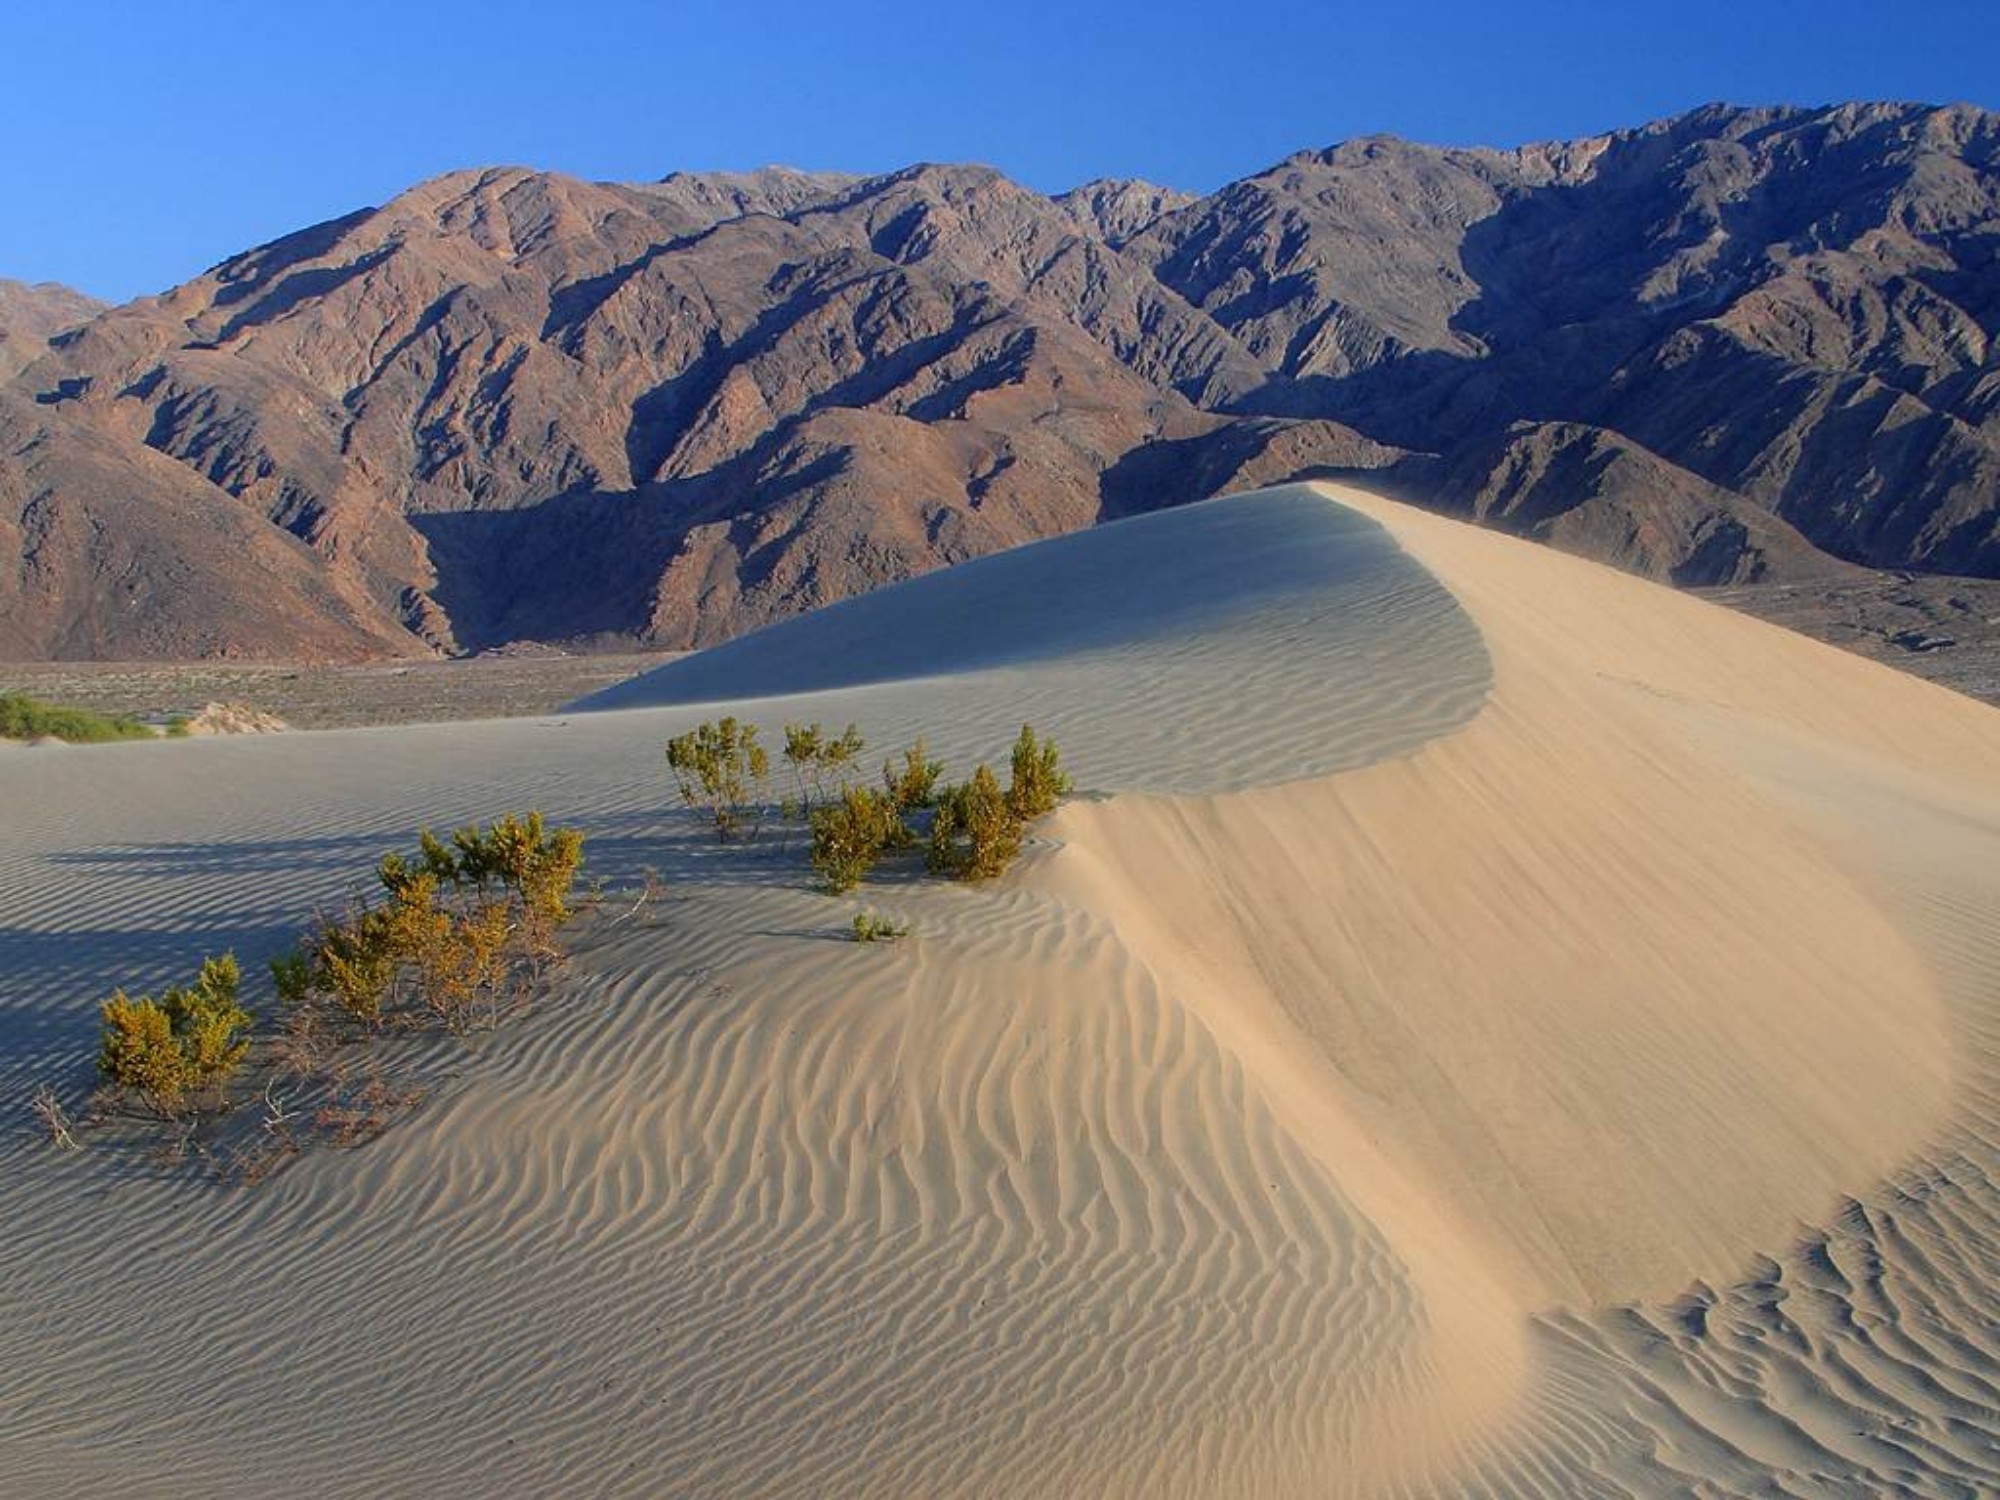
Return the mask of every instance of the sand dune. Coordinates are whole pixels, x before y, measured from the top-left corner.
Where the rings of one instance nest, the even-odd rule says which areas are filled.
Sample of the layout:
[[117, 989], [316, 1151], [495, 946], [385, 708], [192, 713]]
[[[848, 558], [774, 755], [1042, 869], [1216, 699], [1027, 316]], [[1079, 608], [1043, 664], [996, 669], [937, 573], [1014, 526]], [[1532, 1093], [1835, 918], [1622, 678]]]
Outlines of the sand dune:
[[[0, 1150], [0, 1494], [1171, 1496], [1982, 1493], [1997, 1484], [1995, 1071], [2000, 1021], [2000, 713], [1590, 564], [1349, 493], [1298, 485], [1145, 518], [966, 565], [670, 665], [560, 718], [8, 756], [0, 780], [14, 836], [0, 853], [0, 1092], [78, 1078], [102, 993], [176, 973], [224, 942], [258, 954], [409, 828], [532, 803], [593, 830], [593, 865], [616, 881], [659, 865], [677, 894], [642, 922], [597, 931], [536, 1015], [458, 1052], [419, 1111], [363, 1150], [314, 1155], [253, 1189], [223, 1189], [46, 1150], [17, 1132]], [[999, 755], [1024, 717], [1057, 734], [1085, 793], [1043, 825], [1018, 871], [980, 890], [891, 877], [865, 896], [917, 930], [888, 951], [837, 941], [856, 903], [810, 892], [796, 842], [718, 851], [667, 799], [663, 739], [721, 710], [763, 723], [856, 720], [884, 753], [923, 731], [956, 766]]]

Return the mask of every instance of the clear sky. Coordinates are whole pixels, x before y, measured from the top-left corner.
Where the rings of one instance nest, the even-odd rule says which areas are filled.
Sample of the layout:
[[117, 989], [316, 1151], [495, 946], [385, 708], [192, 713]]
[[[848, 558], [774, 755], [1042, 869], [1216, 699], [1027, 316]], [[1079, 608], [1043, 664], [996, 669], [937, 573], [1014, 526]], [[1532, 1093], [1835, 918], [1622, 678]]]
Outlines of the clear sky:
[[924, 159], [989, 161], [1033, 188], [1054, 192], [1096, 176], [1138, 176], [1203, 192], [1301, 149], [1380, 131], [1434, 143], [1502, 145], [1604, 132], [1712, 101], [1818, 103], [1867, 97], [2000, 105], [2000, 0], [1562, 0], [1273, 3], [1269, 0], [1022, 0], [979, 7], [852, 0], [701, 5], [631, 0], [327, 0], [0, 0], [6, 83], [0, 86], [0, 276], [61, 280], [108, 299], [163, 289], [250, 245], [391, 196], [417, 180], [457, 167], [511, 162], [617, 181], [766, 163], [872, 172]]

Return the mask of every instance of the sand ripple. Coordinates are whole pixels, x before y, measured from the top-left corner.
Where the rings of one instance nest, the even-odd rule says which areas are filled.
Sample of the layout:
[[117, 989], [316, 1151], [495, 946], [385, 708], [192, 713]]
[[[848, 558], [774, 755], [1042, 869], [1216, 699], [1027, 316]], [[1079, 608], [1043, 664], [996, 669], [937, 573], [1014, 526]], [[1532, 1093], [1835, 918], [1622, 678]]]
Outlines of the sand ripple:
[[[1174, 512], [959, 569], [651, 674], [614, 698], [643, 706], [539, 720], [10, 757], [0, 769], [13, 838], [0, 852], [0, 1098], [88, 1057], [95, 1000], [116, 981], [154, 982], [225, 942], [257, 954], [412, 828], [531, 803], [593, 828], [599, 870], [669, 869], [674, 898], [590, 942], [542, 1010], [497, 1037], [440, 1049], [426, 1105], [366, 1150], [315, 1155], [253, 1190], [220, 1190], [5, 1138], [0, 1165], [0, 1494], [622, 1496], [1973, 1495], [1995, 1485], [2000, 749], [1993, 712], [1587, 565], [1361, 499], [1346, 510], [1301, 487]], [[1024, 717], [1057, 734], [1088, 795], [1043, 826], [1017, 874], [980, 891], [891, 876], [867, 896], [917, 932], [889, 949], [841, 941], [853, 905], [802, 890], [797, 846], [718, 851], [666, 799], [663, 739], [725, 708], [763, 723], [857, 720], [885, 751], [923, 730], [954, 761], [1000, 754]]]

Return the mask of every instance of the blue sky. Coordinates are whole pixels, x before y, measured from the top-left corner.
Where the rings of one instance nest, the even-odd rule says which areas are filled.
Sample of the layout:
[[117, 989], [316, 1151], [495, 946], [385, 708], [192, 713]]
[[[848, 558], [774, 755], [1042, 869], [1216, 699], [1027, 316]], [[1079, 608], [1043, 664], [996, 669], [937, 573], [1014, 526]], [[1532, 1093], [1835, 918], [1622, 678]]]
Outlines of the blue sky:
[[2000, 0], [1927, 0], [1905, 7], [1838, 0], [1536, 0], [1490, 5], [1418, 0], [1282, 5], [1259, 0], [1018, 3], [974, 10], [859, 0], [729, 5], [343, 0], [324, 5], [208, 0], [8, 0], [0, 124], [9, 148], [0, 159], [0, 276], [61, 280], [110, 299], [166, 288], [242, 248], [387, 197], [451, 167], [513, 162], [602, 179], [646, 179], [677, 169], [741, 168], [769, 162], [870, 172], [921, 160], [983, 160], [1047, 192], [1099, 175], [1140, 176], [1205, 192], [1296, 150], [1381, 131], [1435, 143], [1508, 145], [1630, 126], [1712, 100], [1752, 103], [1892, 98], [2000, 106]]

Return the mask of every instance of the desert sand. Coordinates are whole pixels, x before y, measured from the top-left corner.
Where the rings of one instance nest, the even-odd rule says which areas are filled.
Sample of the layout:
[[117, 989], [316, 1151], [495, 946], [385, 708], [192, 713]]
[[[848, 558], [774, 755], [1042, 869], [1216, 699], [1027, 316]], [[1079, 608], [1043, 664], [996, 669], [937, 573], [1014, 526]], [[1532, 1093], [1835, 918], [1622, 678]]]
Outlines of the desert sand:
[[[672, 893], [631, 923], [586, 925], [563, 979], [526, 1019], [448, 1051], [431, 1097], [373, 1143], [309, 1154], [256, 1186], [224, 1186], [7, 1131], [0, 1153], [0, 1495], [1161, 1497], [1985, 1494], [2000, 1486], [2000, 1095], [2000, 711], [1609, 569], [1343, 489], [1299, 484], [1145, 517], [962, 565], [670, 664], [552, 718], [63, 750], [0, 760], [0, 1099], [87, 1086], [97, 1003], [113, 986], [158, 984], [226, 945], [257, 961], [410, 830], [533, 805], [589, 831], [591, 866], [617, 889], [657, 867]], [[718, 714], [861, 725], [875, 762], [922, 731], [960, 774], [1030, 721], [1057, 738], [1080, 787], [1001, 881], [959, 888], [894, 870], [850, 898], [813, 892], [796, 835], [719, 849], [673, 801], [660, 750], [668, 734]], [[864, 904], [914, 927], [886, 948], [842, 939]]]

